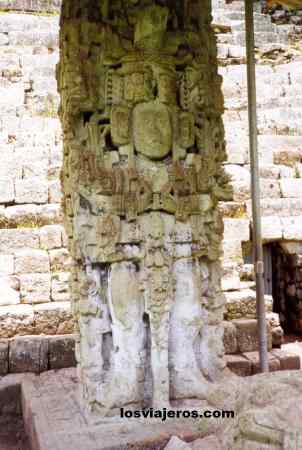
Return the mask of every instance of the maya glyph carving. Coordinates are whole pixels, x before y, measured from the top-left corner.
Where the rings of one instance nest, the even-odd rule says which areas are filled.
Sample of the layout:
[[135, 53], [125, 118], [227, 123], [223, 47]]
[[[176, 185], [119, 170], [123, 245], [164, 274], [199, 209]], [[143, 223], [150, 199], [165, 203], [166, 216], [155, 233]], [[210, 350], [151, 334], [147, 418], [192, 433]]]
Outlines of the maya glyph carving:
[[210, 1], [153, 1], [117, 0], [74, 4], [67, 0], [63, 4], [61, 24], [61, 61], [58, 67], [58, 80], [61, 96], [61, 117], [64, 134], [64, 165], [62, 176], [65, 195], [65, 220], [74, 262], [72, 287], [74, 313], [77, 319], [79, 335], [77, 354], [83, 387], [84, 402], [90, 411], [100, 415], [122, 405], [146, 404], [151, 400], [153, 405], [165, 406], [174, 398], [205, 398], [209, 383], [217, 380], [224, 367], [221, 324], [223, 311], [223, 300], [219, 287], [220, 268], [219, 264], [222, 223], [217, 206], [219, 200], [229, 196], [228, 181], [221, 166], [225, 158], [223, 127], [221, 117], [223, 106], [220, 77], [217, 73], [215, 41], [210, 26]]

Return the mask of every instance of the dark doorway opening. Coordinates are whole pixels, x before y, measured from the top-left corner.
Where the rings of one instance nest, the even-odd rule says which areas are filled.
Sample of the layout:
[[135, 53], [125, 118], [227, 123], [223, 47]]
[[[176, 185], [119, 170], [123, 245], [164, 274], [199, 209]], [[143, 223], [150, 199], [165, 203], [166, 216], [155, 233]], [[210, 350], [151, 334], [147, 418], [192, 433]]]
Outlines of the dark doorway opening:
[[273, 306], [273, 311], [279, 314], [281, 325], [286, 335], [293, 335], [301, 340], [302, 336], [302, 259], [300, 255], [286, 253], [280, 244], [276, 243], [272, 247], [272, 284]]

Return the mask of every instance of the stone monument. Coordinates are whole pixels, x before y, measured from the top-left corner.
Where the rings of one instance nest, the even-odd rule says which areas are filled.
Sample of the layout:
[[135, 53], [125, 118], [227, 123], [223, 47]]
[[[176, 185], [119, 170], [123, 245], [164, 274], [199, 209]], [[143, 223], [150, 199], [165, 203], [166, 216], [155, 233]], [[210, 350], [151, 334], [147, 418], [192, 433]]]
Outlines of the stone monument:
[[123, 406], [139, 408], [148, 405], [162, 408], [175, 399], [205, 399], [210, 385], [220, 379], [225, 366], [223, 359], [222, 326], [224, 300], [220, 290], [220, 258], [223, 227], [217, 203], [229, 197], [228, 178], [224, 175], [225, 145], [222, 119], [223, 107], [221, 77], [217, 74], [216, 43], [211, 27], [210, 0], [89, 0], [78, 2], [63, 0], [60, 43], [62, 56], [56, 72], [61, 98], [60, 114], [64, 136], [64, 164], [62, 172], [64, 199], [65, 225], [74, 262], [72, 277], [73, 312], [76, 318], [78, 335], [77, 356], [83, 401], [87, 411], [98, 416], [114, 413], [114, 409]]

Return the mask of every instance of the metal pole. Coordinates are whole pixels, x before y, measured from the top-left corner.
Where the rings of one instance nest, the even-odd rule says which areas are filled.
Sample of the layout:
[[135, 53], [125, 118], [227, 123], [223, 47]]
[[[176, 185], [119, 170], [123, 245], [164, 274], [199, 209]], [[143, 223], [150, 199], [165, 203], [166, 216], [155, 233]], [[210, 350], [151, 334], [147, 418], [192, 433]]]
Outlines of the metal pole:
[[258, 148], [257, 129], [256, 83], [255, 66], [255, 52], [254, 23], [253, 0], [245, 0], [246, 47], [247, 59], [248, 102], [249, 130], [250, 158], [253, 220], [253, 233], [254, 261], [256, 280], [257, 315], [258, 325], [259, 346], [260, 368], [261, 372], [269, 372], [268, 363], [267, 334], [264, 297], [263, 256], [261, 229], [260, 193], [259, 176]]

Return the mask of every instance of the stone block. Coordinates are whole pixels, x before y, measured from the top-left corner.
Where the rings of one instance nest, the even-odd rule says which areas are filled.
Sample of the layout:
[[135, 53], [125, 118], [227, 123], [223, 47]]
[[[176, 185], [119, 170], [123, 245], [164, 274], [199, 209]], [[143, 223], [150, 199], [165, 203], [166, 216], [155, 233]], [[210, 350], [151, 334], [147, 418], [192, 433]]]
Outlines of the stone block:
[[223, 322], [224, 330], [224, 334], [223, 338], [225, 353], [228, 354], [232, 354], [237, 353], [237, 347], [238, 349], [237, 340], [236, 326], [230, 321], [225, 321]]
[[42, 227], [40, 230], [40, 247], [46, 250], [61, 248], [62, 246], [62, 233], [63, 227], [60, 225], [49, 225]]
[[62, 213], [60, 205], [52, 205], [48, 204], [46, 205], [24, 204], [25, 205], [20, 205], [8, 207], [5, 210], [5, 216], [7, 221], [10, 225], [10, 227], [33, 227], [52, 224], [57, 224], [62, 222]]
[[34, 150], [30, 157], [28, 157], [25, 159], [20, 161], [22, 168], [23, 178], [25, 179], [39, 177], [43, 177], [43, 178], [47, 177], [48, 173], [48, 158], [42, 158], [38, 159], [38, 157], [35, 153]]
[[225, 360], [229, 369], [236, 374], [236, 375], [245, 377], [246, 376], [250, 376], [252, 373], [252, 365], [251, 361], [246, 358], [242, 355], [237, 354], [239, 355], [227, 355], [225, 356]]
[[48, 369], [48, 339], [40, 336], [27, 336], [21, 337], [19, 336], [11, 340], [9, 348], [9, 369], [10, 373], [22, 373], [27, 372], [40, 373]]
[[[249, 289], [245, 289], [240, 291], [226, 292], [225, 291], [224, 295], [226, 299], [225, 312], [225, 320], [231, 320], [236, 319], [247, 318], [256, 319], [256, 294], [254, 290]], [[267, 312], [271, 312], [272, 308], [272, 297], [265, 294], [265, 306]]]
[[10, 144], [6, 144], [5, 147], [0, 145], [0, 149], [1, 153], [5, 152], [5, 158], [1, 158], [0, 163], [0, 179], [7, 179], [12, 181], [14, 180], [22, 177], [22, 172], [21, 167], [19, 167], [15, 157], [14, 147]]
[[56, 273], [52, 273], [51, 291], [51, 299], [56, 302], [59, 301], [69, 301], [70, 299], [69, 285], [70, 273], [68, 272], [60, 272]]
[[55, 249], [49, 251], [51, 270], [53, 272], [66, 271], [70, 269], [72, 264], [72, 260], [70, 255], [67, 249], [63, 248], [59, 249]]
[[282, 228], [281, 219], [278, 217], [272, 216], [268, 216], [266, 217], [262, 217], [261, 221], [262, 229], [262, 236], [263, 240], [268, 241], [272, 241], [280, 239], [282, 239]]
[[44, 274], [31, 273], [20, 276], [21, 293], [21, 299], [22, 303], [32, 304], [50, 302], [51, 280], [51, 275], [48, 273]]
[[[251, 362], [252, 366], [252, 375], [260, 373], [259, 355], [258, 351], [253, 351], [255, 352], [247, 352], [242, 355], [245, 357]], [[280, 362], [272, 353], [268, 353], [269, 372], [270, 371], [271, 372], [280, 370]]]
[[62, 197], [62, 191], [61, 184], [59, 180], [55, 180], [49, 183], [49, 202], [52, 203], [61, 203]]
[[281, 222], [283, 233], [283, 237], [285, 240], [300, 241], [302, 240], [302, 216], [300, 215], [301, 216], [296, 216], [284, 218], [281, 218]]
[[301, 198], [302, 196], [302, 179], [300, 178], [294, 178], [292, 179], [281, 179], [280, 182], [282, 197], [287, 198]]
[[[241, 353], [249, 352], [258, 351], [259, 345], [258, 331], [257, 320], [253, 319], [242, 319], [238, 320], [234, 320], [233, 323], [236, 328], [237, 341], [238, 347], [238, 351]], [[268, 351], [272, 350], [272, 338], [271, 331], [269, 326], [267, 326]]]
[[39, 248], [39, 234], [37, 230], [31, 229], [23, 229], [0, 229], [0, 253], [6, 254], [10, 253], [14, 253], [14, 252], [24, 248]]
[[48, 202], [48, 183], [46, 178], [42, 177], [33, 177], [29, 178], [20, 180], [16, 180], [15, 187], [15, 202], [19, 204], [29, 203], [38, 204], [44, 204]]
[[0, 276], [7, 275], [13, 275], [14, 273], [14, 255], [12, 255], [0, 254]]
[[301, 362], [300, 355], [289, 352], [285, 350], [279, 349], [273, 349], [272, 351], [272, 355], [277, 358], [280, 362], [280, 369], [283, 370], [300, 370], [301, 368]]
[[73, 335], [67, 335], [63, 336], [57, 336], [49, 338], [49, 366], [51, 370], [56, 369], [60, 369], [72, 367], [76, 367], [75, 350], [75, 339]]
[[237, 239], [230, 239], [222, 241], [223, 255], [225, 261], [230, 260], [235, 260], [239, 263], [242, 262], [242, 250], [241, 241]]
[[49, 257], [47, 251], [34, 249], [24, 249], [19, 251], [15, 253], [15, 270], [16, 274], [41, 273], [46, 273], [50, 271], [50, 266]]
[[70, 306], [70, 302], [52, 302], [47, 304], [34, 305], [34, 315], [36, 328], [35, 329], [37, 334], [46, 334], [50, 335], [61, 334], [72, 334], [74, 331], [74, 320], [72, 316]]
[[243, 242], [245, 241], [249, 241], [250, 239], [250, 221], [247, 219], [236, 219], [224, 218], [224, 240], [234, 240], [238, 239]]
[[16, 335], [27, 335], [34, 334], [35, 326], [33, 307], [30, 305], [24, 305], [20, 304], [15, 306], [6, 306], [0, 307], [0, 338], [7, 338], [12, 337]]
[[222, 274], [221, 285], [222, 291], [227, 291], [236, 290], [240, 288], [240, 279], [239, 275], [238, 264], [237, 264], [233, 262], [224, 262], [223, 266], [222, 267]]
[[0, 377], [5, 375], [8, 373], [9, 361], [9, 344], [7, 339], [0, 339]]
[[280, 198], [281, 196], [280, 184], [278, 180], [272, 179], [260, 179], [260, 197], [263, 198], [269, 198], [271, 199]]
[[15, 198], [15, 193], [13, 180], [9, 179], [5, 179], [1, 178], [0, 181], [0, 203], [3, 204], [7, 204], [13, 202]]
[[20, 288], [18, 280], [16, 277], [8, 276], [4, 277], [0, 277], [0, 306], [2, 306], [15, 305], [20, 303], [20, 291], [19, 293]]

